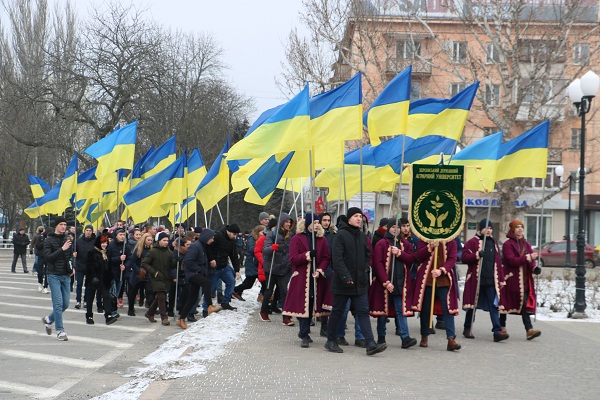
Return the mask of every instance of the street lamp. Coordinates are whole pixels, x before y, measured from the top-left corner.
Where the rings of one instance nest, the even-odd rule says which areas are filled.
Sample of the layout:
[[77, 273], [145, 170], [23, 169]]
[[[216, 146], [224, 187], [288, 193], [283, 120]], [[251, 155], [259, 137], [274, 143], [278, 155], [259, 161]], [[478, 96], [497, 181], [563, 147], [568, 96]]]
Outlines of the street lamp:
[[585, 253], [585, 230], [586, 226], [585, 219], [584, 190], [585, 166], [584, 168], [585, 154], [585, 116], [590, 110], [591, 103], [597, 92], [600, 86], [600, 77], [592, 71], [588, 71], [581, 79], [574, 80], [568, 87], [567, 92], [571, 100], [577, 111], [577, 115], [581, 117], [580, 148], [579, 191], [579, 226], [577, 238], [576, 279], [576, 289], [574, 311], [572, 318], [577, 319], [587, 318], [585, 311], [586, 307], [585, 290], [586, 276], [584, 251]]
[[561, 165], [555, 168], [555, 173], [559, 178], [561, 183], [569, 182], [568, 203], [567, 215], [566, 234], [566, 253], [565, 268], [571, 268], [571, 236], [570, 232], [571, 212], [571, 201], [572, 183], [576, 178], [571, 174], [567, 175], [567, 180], [562, 180], [564, 173], [564, 167]]

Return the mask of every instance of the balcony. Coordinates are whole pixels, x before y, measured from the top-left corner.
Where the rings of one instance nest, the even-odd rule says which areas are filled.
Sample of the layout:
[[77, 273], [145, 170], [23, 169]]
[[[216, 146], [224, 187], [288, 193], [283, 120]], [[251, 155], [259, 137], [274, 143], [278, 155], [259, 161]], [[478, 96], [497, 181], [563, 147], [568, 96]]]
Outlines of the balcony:
[[431, 76], [432, 70], [432, 66], [431, 59], [401, 59], [389, 58], [387, 64], [386, 73], [394, 75], [412, 65], [412, 76], [424, 76], [426, 77]]
[[[516, 119], [518, 121], [528, 121], [532, 119], [537, 121], [541, 121], [547, 119], [552, 119], [558, 121], [563, 121], [566, 113], [564, 104], [548, 104], [533, 106], [532, 104], [524, 103], [520, 106]], [[533, 112], [531, 112], [531, 107], [534, 107]]]

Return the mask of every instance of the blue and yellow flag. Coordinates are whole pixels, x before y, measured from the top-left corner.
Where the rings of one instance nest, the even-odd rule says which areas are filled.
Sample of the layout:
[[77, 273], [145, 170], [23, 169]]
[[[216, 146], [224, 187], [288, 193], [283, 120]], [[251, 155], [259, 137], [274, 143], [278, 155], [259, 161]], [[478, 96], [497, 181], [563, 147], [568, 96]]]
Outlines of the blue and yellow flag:
[[163, 170], [139, 183], [136, 187], [125, 194], [124, 201], [127, 207], [129, 214], [135, 223], [139, 223], [146, 220], [152, 216], [163, 216], [167, 214], [172, 204], [179, 204], [185, 183], [185, 173], [184, 168], [187, 155], [183, 155], [174, 162]]
[[480, 139], [456, 153], [452, 158], [449, 165], [461, 165], [465, 166], [465, 171], [464, 190], [493, 191], [496, 180], [496, 173], [498, 162], [498, 153], [502, 143], [502, 138], [503, 132], [501, 131]]
[[145, 161], [141, 166], [141, 177], [144, 179], [148, 178], [164, 169], [175, 161], [176, 157], [176, 135], [173, 136], [151, 153], [147, 157]]
[[83, 151], [94, 158], [98, 161], [98, 169], [95, 176], [103, 177], [120, 169], [131, 169], [133, 165], [138, 122], [137, 120], [121, 128], [115, 130], [110, 134], [99, 141], [93, 144]]
[[50, 185], [40, 178], [29, 174], [27, 174], [28, 179], [30, 186], [34, 199], [40, 198], [44, 195], [46, 190], [50, 189]]
[[198, 148], [194, 148], [187, 162], [187, 193], [189, 193], [189, 197], [194, 194], [202, 180], [207, 174], [207, 170], [202, 158], [202, 157]]
[[517, 178], [546, 178], [547, 174], [548, 147], [549, 135], [549, 120], [546, 121], [517, 137], [506, 142], [501, 145], [498, 155], [499, 160], [496, 175], [496, 181]]
[[229, 193], [229, 169], [224, 156], [230, 149], [230, 138], [228, 135], [225, 145], [215, 160], [208, 172], [202, 180], [195, 192], [197, 198], [201, 203], [205, 211], [213, 207], [223, 198]]
[[475, 82], [451, 98], [447, 99], [428, 98], [416, 100], [410, 103], [408, 119], [407, 136], [414, 138], [418, 138], [430, 135], [437, 135], [458, 141], [460, 139], [480, 82]]
[[410, 66], [398, 74], [388, 83], [363, 116], [363, 123], [368, 128], [371, 145], [375, 146], [381, 143], [380, 137], [389, 136], [395, 136], [407, 133], [407, 121], [409, 108], [412, 66]]
[[310, 101], [310, 141], [312, 145], [341, 142], [347, 140], [359, 140], [362, 136], [362, 75], [359, 71], [353, 78], [339, 86], [327, 92], [314, 96]]
[[227, 160], [239, 160], [257, 158], [267, 158], [274, 154], [291, 152], [297, 150], [308, 150], [310, 146], [309, 129], [309, 93], [307, 84], [304, 89], [287, 103], [279, 108], [261, 124], [246, 134], [244, 138], [231, 147], [227, 155]]
[[60, 214], [66, 209], [61, 207], [59, 200], [59, 197], [61, 186], [62, 181], [61, 181], [45, 193], [42, 197], [38, 199], [32, 204], [23, 211], [30, 217], [33, 218], [39, 217], [40, 215], [55, 214]]
[[71, 205], [73, 200], [73, 196], [76, 192], [77, 187], [78, 165], [78, 155], [79, 154], [75, 153], [70, 162], [68, 166], [62, 181], [59, 194], [58, 201], [56, 204], [56, 210], [59, 211], [54, 213], [58, 214], [61, 213], [65, 210]]
[[250, 182], [260, 197], [264, 198], [274, 191], [282, 177], [294, 154], [293, 151], [281, 160], [279, 162], [275, 155], [271, 157], [257, 169], [257, 171], [248, 178]]
[[128, 190], [132, 189], [142, 180], [143, 166], [145, 162], [150, 156], [154, 151], [154, 144], [149, 149], [135, 164], [131, 172], [129, 179], [129, 185]]

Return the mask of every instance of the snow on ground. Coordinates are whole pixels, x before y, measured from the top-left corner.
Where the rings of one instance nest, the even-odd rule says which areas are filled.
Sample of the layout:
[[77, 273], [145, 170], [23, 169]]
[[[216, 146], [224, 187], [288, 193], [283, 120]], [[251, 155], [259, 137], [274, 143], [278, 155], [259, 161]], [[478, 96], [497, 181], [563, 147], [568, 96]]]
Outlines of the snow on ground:
[[[205, 373], [209, 362], [225, 354], [227, 345], [241, 338], [246, 329], [250, 316], [255, 313], [259, 305], [256, 301], [235, 301], [234, 305], [239, 309], [235, 311], [223, 311], [215, 313], [204, 319], [200, 318], [197, 322], [188, 324], [189, 328], [171, 336], [155, 351], [140, 360], [144, 366], [132, 369], [126, 376], [133, 378], [130, 382], [100, 396], [93, 398], [97, 400], [120, 400], [124, 398], [138, 398], [153, 381], [166, 380]], [[244, 292], [244, 296], [250, 299], [256, 299], [260, 289], [256, 286]]]
[[[223, 311], [189, 324], [189, 328], [169, 337], [157, 350], [140, 360], [143, 366], [132, 369], [126, 376], [133, 378], [130, 382], [93, 399], [99, 400], [120, 400], [124, 398], [138, 398], [153, 381], [165, 380], [205, 373], [209, 362], [227, 353], [227, 345], [241, 338], [251, 316], [255, 316], [259, 305], [256, 301], [233, 302], [238, 308], [237, 312]], [[600, 321], [600, 311], [598, 307], [600, 294], [594, 295], [593, 289], [586, 290], [587, 306], [586, 313], [589, 318], [582, 320], [569, 319], [567, 310], [555, 312], [548, 307], [538, 307], [537, 319], [541, 321], [565, 321], [587, 323]], [[547, 280], [540, 279], [538, 283], [538, 302], [543, 296], [547, 304], [563, 303], [571, 305], [570, 299], [575, 291], [575, 281], [565, 282], [561, 279]], [[244, 292], [246, 298], [255, 299], [259, 292], [258, 285]], [[464, 284], [464, 276], [459, 283], [461, 294]]]

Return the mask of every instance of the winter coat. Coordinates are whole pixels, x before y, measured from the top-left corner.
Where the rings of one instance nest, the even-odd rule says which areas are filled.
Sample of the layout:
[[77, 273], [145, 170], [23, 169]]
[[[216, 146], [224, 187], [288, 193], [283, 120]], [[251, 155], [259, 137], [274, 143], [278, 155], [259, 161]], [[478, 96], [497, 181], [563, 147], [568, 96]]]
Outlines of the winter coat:
[[219, 270], [226, 268], [229, 264], [230, 259], [235, 272], [239, 272], [240, 266], [239, 254], [237, 248], [236, 239], [230, 239], [227, 232], [228, 225], [215, 232], [214, 241], [209, 247], [208, 256], [209, 260], [216, 260], [216, 269]]
[[12, 244], [13, 242], [13, 250], [14, 254], [26, 254], [27, 250], [27, 246], [30, 244], [30, 240], [28, 235], [24, 233], [25, 234], [16, 233], [13, 237]]
[[258, 275], [258, 261], [254, 253], [255, 243], [256, 245], [256, 240], [252, 235], [248, 239], [245, 252], [246, 252], [245, 256], [246, 256], [244, 265], [245, 269], [245, 275], [248, 277], [254, 277]]
[[34, 248], [34, 254], [43, 260], [44, 259], [43, 248], [43, 243], [46, 238], [46, 236], [43, 231], [42, 233], [36, 233], [36, 234], [33, 240], [32, 245]]
[[308, 231], [298, 232], [291, 238], [289, 256], [293, 272], [289, 284], [287, 294], [283, 308], [283, 315], [304, 318], [309, 318], [309, 302], [314, 300], [315, 292], [312, 264], [309, 253], [312, 248], [316, 249], [316, 272], [320, 273], [316, 281], [316, 307], [314, 311], [315, 316], [328, 315], [332, 307], [332, 298], [325, 272], [329, 267], [331, 258], [327, 241], [323, 236], [324, 232], [322, 228], [315, 233], [315, 246], [309, 245], [312, 241], [312, 236]]
[[125, 261], [121, 261], [120, 256], [125, 254], [127, 258], [127, 252], [124, 253], [125, 242], [118, 242], [115, 238], [109, 245], [107, 249], [107, 253], [115, 281], [120, 282], [125, 276], [125, 271], [121, 272], [120, 265], [123, 264], [124, 265], [127, 259], [126, 257]]
[[77, 272], [86, 272], [86, 265], [88, 258], [89, 253], [93, 250], [96, 238], [95, 234], [92, 233], [91, 237], [87, 238], [83, 235], [79, 237], [76, 241], [76, 245], [77, 255], [76, 259], [75, 268]]
[[185, 265], [185, 276], [188, 281], [194, 276], [197, 275], [208, 276], [210, 268], [207, 253], [207, 241], [213, 236], [213, 232], [209, 230], [203, 230], [200, 235], [199, 239], [190, 245], [184, 259]]
[[167, 247], [162, 247], [156, 242], [142, 261], [142, 267], [146, 270], [151, 282], [153, 292], [168, 292], [172, 281], [172, 273], [171, 269], [176, 268], [176, 260], [171, 250]]
[[149, 274], [146, 274], [144, 278], [140, 280], [137, 276], [140, 272], [142, 261], [146, 256], [150, 249], [151, 248], [144, 247], [142, 250], [141, 256], [138, 257], [137, 252], [132, 252], [131, 256], [126, 261], [126, 269], [130, 270], [131, 272], [129, 279], [130, 281], [130, 285], [133, 286], [137, 285], [140, 282], [147, 282], [149, 279]]
[[[370, 261], [371, 253], [370, 242], [367, 237], [360, 228], [354, 227], [342, 221], [341, 220], [338, 232], [334, 235], [332, 249], [332, 253], [333, 277], [331, 287], [332, 294], [351, 295], [361, 295], [368, 293], [369, 283]], [[353, 281], [353, 284], [348, 284], [349, 281]]]
[[110, 290], [113, 284], [113, 275], [110, 267], [110, 263], [107, 256], [105, 260], [102, 254], [99, 240], [94, 243], [99, 247], [93, 247], [91, 251], [88, 254], [85, 267], [86, 279], [86, 285], [89, 284], [91, 288], [97, 289], [101, 288]]
[[73, 246], [66, 250], [62, 249], [63, 244], [67, 241], [68, 237], [66, 233], [62, 234], [50, 233], [44, 241], [44, 258], [47, 265], [47, 273], [50, 275], [70, 275], [72, 272], [70, 261], [73, 257]]
[[[410, 267], [415, 260], [414, 252], [411, 244], [403, 238], [395, 244], [401, 251], [400, 255], [395, 257], [394, 266], [394, 277], [391, 277], [393, 256], [391, 253], [391, 248], [394, 243], [394, 239], [392, 235], [386, 234], [383, 239], [377, 242], [373, 251], [373, 277], [369, 292], [369, 305], [370, 315], [374, 317], [383, 316], [387, 316], [396, 317], [396, 312], [394, 303], [390, 298], [390, 294], [401, 295], [403, 299], [403, 316], [413, 316], [414, 314], [410, 307], [412, 299], [413, 285], [410, 276]], [[391, 294], [383, 285], [386, 281], [390, 281], [394, 286], [394, 290]]]
[[[505, 278], [506, 285], [502, 288], [500, 308], [501, 312], [506, 313], [519, 314], [524, 304], [526, 305], [525, 310], [528, 314], [535, 314], [536, 308], [536, 296], [535, 287], [532, 274], [536, 266], [536, 261], [527, 261], [527, 255], [533, 252], [531, 245], [527, 242], [525, 238], [517, 239], [513, 232], [511, 230], [507, 235], [509, 240], [505, 241], [502, 248]], [[528, 297], [524, 298], [527, 291]]]
[[[454, 267], [457, 261], [457, 246], [455, 241], [451, 241], [438, 246], [438, 258], [437, 269], [443, 269], [442, 275], [436, 280], [436, 286], [444, 280], [448, 281], [449, 288], [446, 303], [450, 314], [457, 315], [459, 311], [458, 302], [458, 296], [456, 288], [457, 282], [454, 272]], [[418, 311], [429, 312], [429, 310], [422, 310], [422, 305], [426, 287], [434, 265], [434, 252], [430, 252], [428, 243], [419, 240], [416, 254], [416, 258], [420, 263], [415, 282], [412, 304], [412, 311]], [[438, 299], [436, 296], [434, 306], [434, 312], [437, 316], [442, 314], [442, 309]], [[448, 279], [443, 278], [444, 276]]]
[[[273, 274], [279, 276], [287, 276], [291, 271], [291, 267], [289, 257], [289, 246], [294, 233], [295, 223], [293, 219], [288, 214], [282, 214], [278, 224], [278, 229], [274, 232], [270, 232], [266, 235], [263, 250], [263, 257], [264, 263], [263, 267], [267, 276], [270, 272]], [[285, 231], [282, 227], [285, 221], [292, 220], [290, 231]], [[272, 250], [272, 244], [276, 244], [280, 247], [274, 253]]]
[[266, 282], [266, 275], [264, 269], [264, 261], [262, 252], [264, 248], [264, 243], [266, 239], [267, 232], [265, 228], [265, 232], [261, 236], [256, 242], [254, 248], [254, 254], [257, 260], [258, 268], [257, 275], [260, 282]]
[[[478, 252], [483, 250], [483, 237], [478, 235], [466, 242], [463, 248], [462, 257], [462, 262], [468, 265], [463, 296], [463, 303], [462, 308], [465, 310], [475, 308], [475, 304], [480, 309], [487, 311], [491, 311], [487, 308], [487, 304], [479, 304], [477, 287], [478, 283], [481, 287], [481, 277], [479, 267], [479, 260], [477, 257]], [[495, 249], [493, 271], [493, 283], [496, 292], [496, 296], [500, 299], [500, 288], [504, 283], [504, 270], [502, 266], [499, 249], [496, 242], [493, 238], [487, 237], [486, 242], [487, 251], [484, 255], [484, 259], [490, 257], [490, 249]]]

